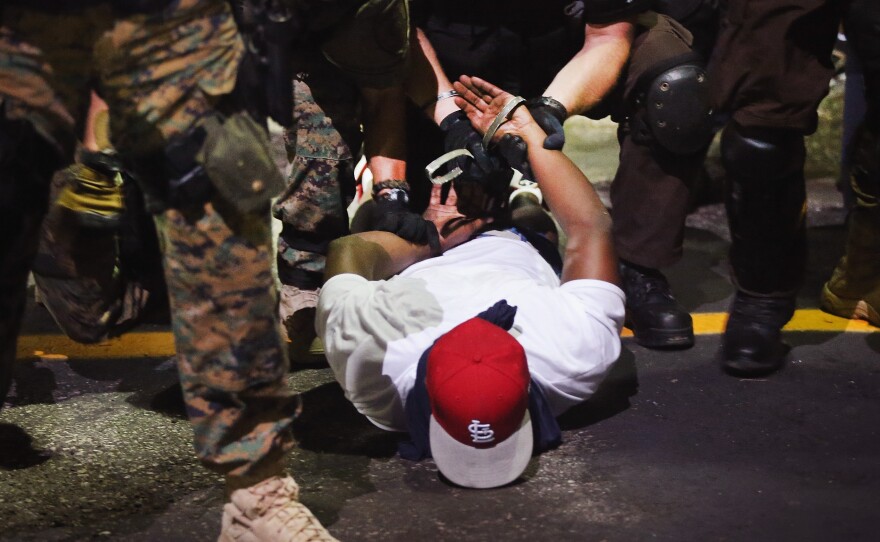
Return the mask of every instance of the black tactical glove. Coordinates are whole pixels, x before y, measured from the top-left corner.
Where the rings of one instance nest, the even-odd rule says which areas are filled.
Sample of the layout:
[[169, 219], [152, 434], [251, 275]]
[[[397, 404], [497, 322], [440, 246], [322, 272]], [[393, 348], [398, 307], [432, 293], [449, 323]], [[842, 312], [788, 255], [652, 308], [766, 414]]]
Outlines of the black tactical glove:
[[504, 167], [499, 158], [490, 156], [482, 143], [482, 137], [474, 128], [463, 111], [457, 111], [447, 116], [440, 124], [440, 128], [444, 135], [444, 152], [449, 152], [460, 149], [466, 149], [473, 155], [473, 159], [466, 156], [456, 158], [449, 165], [450, 169], [457, 167], [461, 169], [465, 178], [473, 181], [482, 182], [491, 173]]
[[433, 222], [424, 219], [421, 215], [410, 211], [408, 203], [408, 196], [404, 190], [396, 188], [384, 191], [374, 197], [375, 207], [373, 211], [375, 218], [373, 228], [378, 231], [385, 231], [393, 233], [410, 242], [421, 245], [429, 245], [436, 256], [441, 251], [439, 235]]
[[563, 123], [569, 115], [564, 105], [551, 97], [544, 96], [527, 101], [526, 105], [531, 115], [547, 135], [543, 144], [543, 148], [551, 150], [561, 150], [565, 142], [565, 137], [563, 129]]
[[530, 180], [534, 178], [528, 160], [528, 150], [526, 142], [520, 137], [509, 134], [505, 134], [499, 142], [497, 147], [499, 153], [508, 164], [512, 168], [521, 172], [525, 178]]

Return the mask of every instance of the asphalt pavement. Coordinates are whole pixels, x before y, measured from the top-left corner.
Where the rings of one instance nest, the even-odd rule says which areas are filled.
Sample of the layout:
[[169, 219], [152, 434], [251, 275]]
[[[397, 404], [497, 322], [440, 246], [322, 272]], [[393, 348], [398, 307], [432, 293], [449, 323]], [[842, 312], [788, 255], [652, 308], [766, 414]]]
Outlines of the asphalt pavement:
[[[336, 537], [348, 541], [397, 540], [744, 540], [878, 540], [880, 510], [880, 330], [816, 313], [818, 290], [843, 250], [843, 213], [830, 179], [810, 182], [810, 262], [798, 313], [807, 324], [785, 334], [791, 358], [781, 372], [763, 379], [745, 380], [723, 375], [716, 359], [720, 335], [710, 316], [725, 312], [730, 300], [723, 208], [706, 204], [690, 217], [683, 261], [668, 271], [675, 293], [702, 324], [693, 349], [651, 352], [625, 336], [622, 356], [594, 398], [563, 416], [563, 445], [534, 459], [521, 479], [506, 488], [465, 491], [439, 478], [431, 462], [412, 463], [395, 456], [399, 436], [373, 427], [349, 405], [324, 364], [294, 366], [289, 384], [303, 394], [305, 409], [295, 428], [299, 446], [288, 456], [288, 467], [302, 487], [301, 498]], [[69, 541], [77, 540], [196, 541], [216, 539], [223, 499], [220, 479], [200, 466], [195, 458], [179, 392], [174, 362], [156, 341], [167, 340], [167, 327], [153, 326], [135, 330], [149, 339], [113, 351], [108, 345], [91, 349], [37, 348], [60, 338], [43, 308], [30, 305], [11, 394], [0, 416], [0, 540]]]

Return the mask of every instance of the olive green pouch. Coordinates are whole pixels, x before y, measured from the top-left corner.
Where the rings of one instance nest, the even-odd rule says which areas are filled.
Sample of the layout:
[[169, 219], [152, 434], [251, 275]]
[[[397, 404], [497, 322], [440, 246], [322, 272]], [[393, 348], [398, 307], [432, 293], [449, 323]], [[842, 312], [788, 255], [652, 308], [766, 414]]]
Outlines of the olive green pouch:
[[202, 125], [206, 133], [204, 144], [196, 156], [196, 160], [202, 165], [215, 188], [227, 200], [242, 212], [254, 212], [268, 207], [271, 198], [279, 194], [285, 187], [284, 180], [271, 156], [269, 138], [266, 129], [255, 122], [248, 113], [239, 112], [223, 119], [219, 117], [209, 117]]

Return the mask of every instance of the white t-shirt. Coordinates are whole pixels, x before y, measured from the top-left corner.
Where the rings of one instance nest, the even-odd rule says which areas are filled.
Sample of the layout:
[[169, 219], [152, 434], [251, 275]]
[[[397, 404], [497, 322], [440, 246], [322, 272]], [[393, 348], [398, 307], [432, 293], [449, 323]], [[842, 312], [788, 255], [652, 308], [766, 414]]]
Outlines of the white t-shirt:
[[624, 294], [617, 286], [604, 281], [585, 279], [562, 283], [533, 246], [508, 231], [476, 238], [437, 257], [417, 263], [388, 280], [371, 281], [354, 274], [337, 275], [327, 281], [320, 293], [316, 321], [319, 336], [323, 338], [327, 359], [347, 398], [376, 425], [387, 430], [407, 430], [403, 404], [414, 383], [417, 364], [423, 352], [441, 335], [503, 299], [518, 308], [511, 333], [519, 340], [525, 350], [532, 378], [542, 387], [555, 415], [590, 397], [620, 353], [620, 332], [624, 316]]

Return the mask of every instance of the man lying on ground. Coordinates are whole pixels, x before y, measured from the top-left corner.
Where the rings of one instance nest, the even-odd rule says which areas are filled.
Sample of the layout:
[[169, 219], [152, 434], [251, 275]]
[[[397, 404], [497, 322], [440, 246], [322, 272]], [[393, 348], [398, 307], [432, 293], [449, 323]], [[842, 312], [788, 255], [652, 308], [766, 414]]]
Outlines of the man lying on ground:
[[461, 96], [455, 101], [481, 133], [493, 132], [485, 142], [496, 145], [506, 133], [523, 138], [542, 196], [567, 237], [560, 273], [554, 271], [541, 236], [524, 235], [515, 227], [488, 229], [510, 220], [476, 201], [506, 201], [506, 194], [481, 194], [469, 186], [454, 186], [443, 205], [439, 187], [435, 187], [426, 217], [438, 230], [431, 243], [418, 245], [385, 231], [364, 232], [339, 239], [331, 244], [326, 269], [327, 282], [320, 295], [316, 323], [333, 373], [356, 408], [382, 429], [410, 432], [412, 442], [400, 448], [404, 457], [418, 459], [432, 456], [444, 477], [460, 486], [484, 488], [505, 485], [522, 475], [532, 455], [558, 445], [561, 439], [555, 416], [590, 397], [620, 353], [619, 335], [624, 315], [624, 295], [617, 285], [617, 263], [610, 236], [611, 220], [588, 180], [561, 151], [543, 149], [545, 134], [524, 107], [515, 107], [518, 99], [483, 80], [463, 76], [454, 86]]

